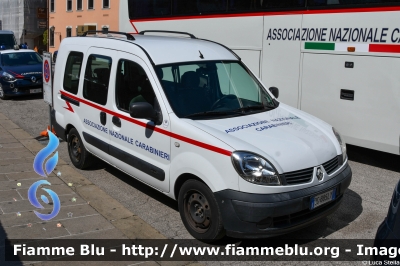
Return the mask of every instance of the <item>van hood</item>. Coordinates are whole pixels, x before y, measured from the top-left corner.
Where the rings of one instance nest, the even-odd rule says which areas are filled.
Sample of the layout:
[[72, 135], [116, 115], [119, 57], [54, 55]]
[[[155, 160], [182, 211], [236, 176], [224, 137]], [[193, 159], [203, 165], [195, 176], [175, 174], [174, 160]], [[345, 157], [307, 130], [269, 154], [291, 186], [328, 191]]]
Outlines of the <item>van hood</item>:
[[294, 108], [280, 104], [279, 107], [273, 110], [255, 114], [225, 119], [207, 120], [191, 120], [189, 123], [205, 131], [229, 145], [235, 150], [244, 150], [253, 152], [265, 157], [277, 168], [278, 172], [289, 172], [320, 165], [333, 158], [338, 155], [338, 143], [332, 131], [332, 127], [320, 120]]

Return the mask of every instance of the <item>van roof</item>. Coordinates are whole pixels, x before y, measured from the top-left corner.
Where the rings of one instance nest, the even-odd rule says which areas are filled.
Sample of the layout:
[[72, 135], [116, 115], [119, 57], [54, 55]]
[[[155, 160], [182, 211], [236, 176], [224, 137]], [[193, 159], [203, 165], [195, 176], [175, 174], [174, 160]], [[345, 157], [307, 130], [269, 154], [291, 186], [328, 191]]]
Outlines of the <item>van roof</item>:
[[12, 31], [6, 30], [0, 30], [0, 34], [14, 34]]
[[[90, 35], [83, 37], [67, 38], [62, 41], [69, 39], [74, 44], [80, 43], [91, 46], [101, 47], [115, 49], [115, 46], [119, 48], [118, 50], [129, 52], [129, 48], [122, 45], [122, 42], [127, 42], [141, 47], [148, 55], [153, 63], [157, 65], [185, 62], [220, 60], [240, 60], [233, 52], [222, 45], [210, 41], [198, 39], [161, 36], [145, 35], [133, 34], [135, 40], [129, 40], [125, 38], [120, 38], [115, 36], [111, 37], [97, 37]], [[99, 42], [99, 39], [106, 40], [103, 42]]]

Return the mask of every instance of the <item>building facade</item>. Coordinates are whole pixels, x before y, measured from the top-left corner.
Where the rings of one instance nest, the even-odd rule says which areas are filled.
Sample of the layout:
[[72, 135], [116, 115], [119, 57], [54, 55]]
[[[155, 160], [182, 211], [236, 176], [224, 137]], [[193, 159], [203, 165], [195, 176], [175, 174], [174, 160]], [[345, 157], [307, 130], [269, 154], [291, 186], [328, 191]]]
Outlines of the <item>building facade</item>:
[[2, 30], [9, 30], [13, 31], [18, 44], [27, 43], [29, 48], [34, 49], [34, 47], [41, 51], [45, 50], [46, 46], [43, 40], [43, 34], [47, 27], [47, 11], [46, 13], [47, 0], [0, 0], [0, 25]]
[[119, 13], [119, 0], [49, 0], [49, 51], [52, 53], [57, 50], [63, 38], [80, 35], [87, 30], [101, 30], [105, 28], [111, 31], [118, 31], [119, 29], [118, 17]]

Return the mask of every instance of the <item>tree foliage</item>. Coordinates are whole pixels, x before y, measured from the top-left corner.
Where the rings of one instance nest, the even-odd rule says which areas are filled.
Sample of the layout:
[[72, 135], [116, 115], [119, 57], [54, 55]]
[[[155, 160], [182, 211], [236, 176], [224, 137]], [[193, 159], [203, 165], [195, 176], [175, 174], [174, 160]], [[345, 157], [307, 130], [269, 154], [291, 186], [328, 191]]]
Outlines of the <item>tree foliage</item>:
[[48, 30], [46, 29], [43, 34], [43, 44], [46, 45], [47, 45], [48, 41]]

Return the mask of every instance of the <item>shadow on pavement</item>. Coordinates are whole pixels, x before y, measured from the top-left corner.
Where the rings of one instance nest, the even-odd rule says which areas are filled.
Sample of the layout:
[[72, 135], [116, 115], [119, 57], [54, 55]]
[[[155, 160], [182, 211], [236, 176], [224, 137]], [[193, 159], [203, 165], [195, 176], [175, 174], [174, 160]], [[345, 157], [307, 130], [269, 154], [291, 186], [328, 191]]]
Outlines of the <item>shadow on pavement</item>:
[[31, 95], [27, 95], [19, 96], [12, 97], [5, 101], [27, 101], [32, 100], [43, 99], [43, 94], [35, 94]]
[[392, 171], [400, 172], [400, 155], [397, 155], [379, 151], [351, 145], [347, 144], [347, 152], [349, 160], [364, 164], [365, 164]]
[[128, 185], [133, 187], [139, 191], [156, 200], [176, 211], [178, 211], [178, 202], [172, 199], [160, 192], [145, 184], [141, 182], [112, 166], [96, 158], [96, 162], [89, 168], [86, 170], [92, 170], [103, 169], [107, 172], [117, 177]]
[[20, 261], [5, 261], [5, 250], [6, 246], [9, 250], [11, 248], [11, 244], [7, 237], [7, 234], [4, 229], [0, 221], [0, 265], [5, 266], [19, 266], [24, 264]]

